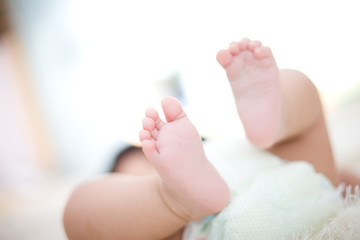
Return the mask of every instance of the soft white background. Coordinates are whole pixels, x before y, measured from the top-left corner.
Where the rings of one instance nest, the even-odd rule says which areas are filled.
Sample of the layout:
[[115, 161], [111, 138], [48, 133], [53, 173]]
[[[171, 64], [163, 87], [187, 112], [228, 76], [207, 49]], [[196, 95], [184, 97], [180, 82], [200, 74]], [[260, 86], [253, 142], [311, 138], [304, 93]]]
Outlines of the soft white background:
[[78, 171], [87, 168], [98, 169], [100, 160], [111, 157], [121, 141], [136, 141], [144, 108], [151, 106], [158, 107], [159, 98], [152, 84], [165, 78], [174, 73], [180, 73], [187, 98], [187, 110], [203, 136], [241, 134], [241, 127], [236, 117], [231, 94], [223, 71], [216, 61], [215, 56], [218, 50], [225, 47], [232, 41], [247, 37], [261, 40], [264, 45], [271, 46], [280, 67], [296, 68], [306, 73], [324, 94], [336, 94], [348, 91], [360, 83], [359, 71], [360, 39], [358, 28], [360, 18], [356, 1], [314, 1], [310, 0], [298, 1], [275, 0], [241, 1], [230, 0], [220, 1], [138, 1], [87, 1], [83, 0], [69, 1], [14, 1], [15, 19], [25, 43], [33, 74], [34, 85], [61, 160], [65, 169]]

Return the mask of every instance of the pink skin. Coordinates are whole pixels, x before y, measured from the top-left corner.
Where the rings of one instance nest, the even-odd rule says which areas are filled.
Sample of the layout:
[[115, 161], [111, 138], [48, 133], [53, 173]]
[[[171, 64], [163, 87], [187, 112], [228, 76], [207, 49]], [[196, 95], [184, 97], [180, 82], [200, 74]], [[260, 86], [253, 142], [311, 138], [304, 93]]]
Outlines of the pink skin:
[[[197, 131], [188, 118], [177, 100], [171, 97], [163, 98], [162, 106], [166, 119], [166, 123], [160, 119], [155, 109], [147, 109], [146, 117], [143, 121], [143, 129], [140, 133], [140, 138], [144, 154], [150, 163], [154, 166], [161, 178], [159, 188], [164, 200], [174, 213], [186, 220], [194, 220], [218, 212], [226, 206], [229, 200], [229, 189], [212, 165], [208, 161], [204, 153], [201, 139]], [[238, 111], [248, 137], [256, 146], [266, 148], [271, 146], [280, 133], [281, 99], [281, 88], [279, 76], [279, 70], [269, 48], [263, 47], [259, 41], [251, 41], [246, 38], [239, 42], [233, 42], [228, 49], [219, 51], [216, 59], [225, 69], [233, 91]]]
[[159, 186], [160, 192], [165, 202], [176, 215], [188, 221], [196, 219], [219, 212], [228, 204], [230, 196], [229, 189], [217, 171], [207, 159], [204, 152], [201, 139], [196, 129], [190, 121], [177, 100], [171, 97], [167, 97], [162, 100], [162, 106], [166, 119], [166, 123], [160, 119], [156, 110], [151, 108], [146, 111], [146, 118], [143, 119], [143, 130], [141, 130], [139, 135], [144, 154], [148, 160], [155, 168], [160, 176], [161, 180]]
[[260, 41], [251, 41], [248, 39], [244, 39], [239, 42], [232, 42], [227, 50], [220, 50], [217, 55], [217, 60], [225, 70], [234, 94], [238, 112], [248, 138], [255, 146], [262, 148], [270, 148], [281, 135], [280, 128], [282, 112], [281, 87], [279, 74], [279, 70], [270, 49], [261, 45]]

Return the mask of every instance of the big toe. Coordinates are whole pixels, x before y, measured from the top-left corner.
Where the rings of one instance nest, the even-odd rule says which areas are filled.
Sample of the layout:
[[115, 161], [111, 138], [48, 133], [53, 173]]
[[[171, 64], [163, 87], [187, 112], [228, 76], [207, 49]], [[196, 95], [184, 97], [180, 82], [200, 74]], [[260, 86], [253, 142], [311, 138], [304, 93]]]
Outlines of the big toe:
[[165, 117], [166, 117], [167, 122], [171, 122], [175, 120], [179, 119], [186, 116], [185, 112], [184, 112], [180, 103], [178, 100], [172, 97], [165, 97], [161, 102]]

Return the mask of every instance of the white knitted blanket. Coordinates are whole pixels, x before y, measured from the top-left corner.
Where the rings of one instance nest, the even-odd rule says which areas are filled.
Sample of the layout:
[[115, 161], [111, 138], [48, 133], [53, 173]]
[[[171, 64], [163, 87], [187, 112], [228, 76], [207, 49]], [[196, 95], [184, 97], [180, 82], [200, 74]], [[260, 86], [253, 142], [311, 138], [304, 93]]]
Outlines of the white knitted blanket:
[[206, 143], [205, 149], [208, 158], [214, 164], [229, 186], [231, 191], [231, 202], [223, 211], [216, 215], [207, 217], [199, 221], [188, 224], [183, 237], [184, 240], [210, 240], [273, 239], [279, 240], [284, 239], [304, 239], [308, 240], [341, 239], [360, 239], [360, 192], [357, 188], [352, 194], [349, 188], [347, 192], [347, 196], [344, 200], [341, 194], [342, 189], [333, 187], [329, 180], [321, 174], [316, 173], [311, 165], [303, 161], [287, 162], [273, 155], [255, 148], [244, 140], [229, 140], [225, 141], [211, 141]]

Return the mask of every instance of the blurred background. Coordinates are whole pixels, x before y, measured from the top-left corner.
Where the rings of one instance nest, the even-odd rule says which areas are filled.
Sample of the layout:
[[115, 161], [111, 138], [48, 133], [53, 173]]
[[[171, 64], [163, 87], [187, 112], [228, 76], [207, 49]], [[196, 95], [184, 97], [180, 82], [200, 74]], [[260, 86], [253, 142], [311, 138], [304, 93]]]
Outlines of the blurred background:
[[73, 187], [81, 181], [103, 173], [110, 169], [116, 155], [129, 144], [138, 144], [137, 138], [145, 108], [152, 106], [159, 108], [159, 100], [165, 95], [173, 95], [181, 100], [192, 120], [204, 137], [231, 137], [243, 136], [225, 73], [215, 60], [217, 50], [227, 47], [230, 42], [245, 37], [261, 40], [263, 44], [271, 47], [280, 67], [299, 69], [308, 75], [319, 89], [324, 102], [330, 135], [337, 163], [340, 169], [350, 169], [354, 175], [360, 174], [360, 126], [360, 60], [359, 8], [356, 0], [305, 0], [299, 1], [277, 0], [268, 1], [264, 0], [245, 1], [239, 0], [206, 1], [136, 0], [131, 1], [91, 0], [29, 0], [0, 0], [0, 239], [66, 239], [61, 220], [64, 205]]

